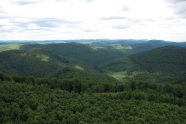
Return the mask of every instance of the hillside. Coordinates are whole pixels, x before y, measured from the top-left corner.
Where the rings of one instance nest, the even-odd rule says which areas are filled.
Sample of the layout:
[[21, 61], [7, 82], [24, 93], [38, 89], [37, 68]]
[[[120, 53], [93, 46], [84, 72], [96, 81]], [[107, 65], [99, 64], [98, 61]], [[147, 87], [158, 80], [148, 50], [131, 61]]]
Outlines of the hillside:
[[20, 46], [24, 44], [18, 43], [6, 43], [6, 42], [3, 44], [4, 43], [0, 44], [0, 52], [10, 50], [14, 50], [12, 49], [16, 50], [14, 49], [19, 49]]
[[66, 68], [60, 69], [56, 71], [50, 76], [51, 78], [54, 77], [58, 79], [71, 79], [76, 78], [82, 82], [83, 82], [89, 85], [96, 84], [104, 84], [108, 83], [106, 84], [113, 83], [120, 83], [120, 82], [112, 77], [109, 76], [105, 74], [97, 73], [91, 73], [75, 69], [67, 67]]
[[150, 44], [140, 43], [121, 43], [125, 41], [112, 42], [112, 45], [110, 42], [110, 45], [100, 45], [103, 44], [109, 44], [103, 41], [96, 41], [98, 42], [93, 42], [91, 43], [95, 43], [94, 47], [87, 44], [77, 43], [69, 43], [51, 44], [26, 44], [21, 46], [20, 49], [40, 48], [51, 50], [54, 53], [62, 56], [71, 57], [84, 61], [92, 65], [97, 68], [99, 66], [105, 62], [118, 58], [125, 57], [129, 55], [145, 51], [155, 48], [155, 47]]
[[104, 62], [118, 58], [126, 56], [132, 53], [122, 52], [121, 50], [117, 49], [109, 49], [104, 47], [102, 48], [95, 48], [90, 46], [90, 45], [78, 43], [62, 43], [60, 44], [29, 44], [23, 45], [19, 48], [22, 49], [39, 48], [47, 49], [52, 51], [54, 53], [58, 55], [69, 57], [72, 57], [86, 62], [93, 65], [94, 66], [96, 66]]
[[151, 40], [147, 42], [142, 43], [145, 44], [149, 44], [155, 47], [159, 47], [168, 46], [175, 46], [186, 47], [186, 42], [169, 42], [158, 40]]
[[57, 55], [53, 54], [51, 51], [42, 49], [29, 49], [27, 50], [13, 50], [0, 52], [0, 71], [6, 74], [14, 74], [28, 76], [43, 77], [51, 74], [58, 69], [66, 67], [70, 67], [90, 72], [96, 72], [91, 65], [88, 64], [82, 61], [71, 58], [64, 57]]
[[186, 48], [182, 47], [170, 46], [165, 46], [167, 47], [162, 47], [139, 53], [131, 55], [127, 57], [116, 59], [103, 64], [98, 67], [101, 72], [105, 72], [112, 76], [121, 81], [127, 81], [131, 79], [137, 79], [155, 82], [169, 82], [180, 83], [185, 82], [184, 84], [186, 84], [185, 79], [186, 61]]
[[128, 57], [135, 63], [138, 64], [133, 70], [136, 71], [142, 71], [155, 72], [172, 73], [181, 73], [186, 70], [186, 48], [180, 47], [171, 46], [167, 46], [165, 47], [157, 48], [152, 50], [136, 54], [134, 54]]

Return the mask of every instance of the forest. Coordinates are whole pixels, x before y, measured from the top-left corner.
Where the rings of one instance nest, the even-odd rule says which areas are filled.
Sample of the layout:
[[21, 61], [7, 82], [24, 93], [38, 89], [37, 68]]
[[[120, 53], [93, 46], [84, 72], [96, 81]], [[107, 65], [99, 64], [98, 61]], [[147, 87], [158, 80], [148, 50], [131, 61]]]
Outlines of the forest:
[[159, 123], [166, 124], [181, 124], [186, 123], [186, 49], [183, 42], [182, 48], [179, 43], [169, 43], [162, 41], [140, 41], [136, 42], [122, 41], [97, 41], [72, 42], [68, 43], [43, 43], [18, 43], [0, 44], [0, 123], [17, 124], [23, 123], [27, 124], [52, 124], [56, 123], [69, 124], [106, 124], [110, 123], [115, 124], [155, 124]]

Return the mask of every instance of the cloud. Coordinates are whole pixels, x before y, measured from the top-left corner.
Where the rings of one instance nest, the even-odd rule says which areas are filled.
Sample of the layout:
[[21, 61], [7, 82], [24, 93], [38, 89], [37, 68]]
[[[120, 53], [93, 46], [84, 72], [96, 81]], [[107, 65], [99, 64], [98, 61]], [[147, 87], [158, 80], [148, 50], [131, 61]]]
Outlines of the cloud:
[[170, 0], [169, 3], [173, 4], [171, 6], [174, 10], [174, 14], [177, 15], [178, 15], [183, 18], [186, 18], [186, 0]]
[[72, 25], [68, 25], [67, 28], [78, 28], [78, 26]]
[[186, 0], [167, 0], [167, 2], [175, 3], [184, 2], [186, 1]]
[[51, 18], [47, 18], [43, 19], [37, 19], [32, 22], [33, 23], [39, 26], [40, 27], [56, 27], [60, 26], [61, 23], [67, 23], [67, 21], [59, 20], [61, 19]]
[[185, 32], [186, 34], [186, 23], [185, 21], [186, 11], [185, 7], [186, 5], [184, 0], [125, 0], [0, 0], [0, 27], [1, 32], [4, 32], [3, 36], [0, 34], [0, 39], [42, 39], [74, 39], [93, 38], [91, 39], [108, 38], [116, 39], [118, 38], [129, 39], [129, 38], [133, 39], [137, 38], [138, 39], [156, 39], [160, 38], [165, 40], [178, 39], [186, 39]]
[[4, 28], [5, 27], [0, 25], [1, 29], [0, 30], [1, 33], [4, 33], [9, 32], [7, 33], [11, 32], [16, 31], [12, 29], [8, 29]]
[[67, 2], [69, 0], [57, 0], [55, 1], [62, 2]]
[[3, 7], [0, 5], [0, 14], [4, 13]]
[[4, 25], [0, 25], [0, 27], [4, 27]]
[[7, 16], [2, 15], [1, 17], [0, 15], [0, 19], [7, 19], [9, 17]]
[[126, 7], [122, 8], [122, 11], [129, 11], [130, 9]]
[[147, 21], [151, 22], [155, 22], [155, 20], [147, 19]]
[[186, 13], [186, 2], [179, 4], [178, 7], [174, 7], [176, 8], [176, 13], [175, 14], [181, 15], [185, 15]]
[[88, 2], [93, 2], [95, 0], [85, 0]]
[[67, 24], [71, 24], [75, 23], [76, 24], [81, 22], [76, 22], [68, 21], [56, 18], [41, 18], [31, 19], [33, 18], [29, 19], [26, 19], [22, 18], [24, 19], [18, 18], [20, 19], [14, 18], [16, 19], [11, 19], [10, 22], [15, 24], [16, 26], [21, 27], [28, 27], [30, 25], [36, 25], [40, 27], [46, 27], [51, 28], [56, 27], [60, 27], [60, 25], [65, 23]]
[[107, 20], [120, 19], [127, 19], [124, 17], [102, 17], [104, 18], [100, 18], [100, 20]]
[[45, 1], [43, 0], [8, 0], [10, 3], [15, 4], [22, 5], [35, 4]]
[[124, 4], [125, 5], [123, 5], [121, 10], [124, 11], [130, 11], [129, 6], [128, 6]]
[[92, 30], [84, 30], [84, 32], [95, 32]]
[[120, 25], [116, 26], [113, 26], [113, 28], [120, 29], [125, 29], [129, 28], [129, 26], [125, 26]]

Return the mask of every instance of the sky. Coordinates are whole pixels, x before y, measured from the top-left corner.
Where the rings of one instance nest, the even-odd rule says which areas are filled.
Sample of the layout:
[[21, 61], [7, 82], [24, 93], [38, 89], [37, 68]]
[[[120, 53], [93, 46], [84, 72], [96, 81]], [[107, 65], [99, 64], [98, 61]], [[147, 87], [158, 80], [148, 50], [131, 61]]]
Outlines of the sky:
[[154, 39], [170, 41], [186, 41], [186, 0], [0, 0], [0, 40], [52, 40], [87, 39]]

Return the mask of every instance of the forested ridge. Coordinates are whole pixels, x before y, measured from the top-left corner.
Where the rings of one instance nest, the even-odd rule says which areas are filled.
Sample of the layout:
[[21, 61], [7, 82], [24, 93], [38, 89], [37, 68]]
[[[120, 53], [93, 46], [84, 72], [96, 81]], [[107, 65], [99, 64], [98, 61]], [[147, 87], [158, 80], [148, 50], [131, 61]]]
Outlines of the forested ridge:
[[[167, 44], [161, 41], [150, 41], [142, 43], [127, 43], [127, 41], [121, 41], [108, 43], [102, 42], [92, 42], [92, 46], [80, 43], [41, 44], [28, 44], [16, 45], [17, 50], [8, 50], [0, 52], [0, 123], [34, 123], [43, 124], [47, 123], [82, 124], [96, 123], [105, 124], [110, 123], [117, 124], [121, 123], [134, 124], [142, 123], [158, 124], [156, 123], [181, 124], [186, 123], [186, 48], [175, 46], [163, 46]], [[5, 47], [2, 49], [10, 49]]]
[[13, 50], [0, 52], [0, 71], [6, 74], [14, 74], [27, 76], [44, 77], [49, 75], [56, 71], [58, 69], [66, 67], [70, 67], [86, 71], [91, 72], [96, 72], [92, 65], [89, 64], [80, 60], [75, 59], [73, 58], [63, 57], [55, 54], [48, 50], [39, 48], [33, 48], [35, 49], [21, 50]]
[[123, 58], [118, 58], [111, 61], [106, 62], [99, 66], [100, 71], [103, 72], [124, 72], [123, 76], [120, 77], [122, 77], [120, 80], [124, 79], [128, 81], [129, 80], [135, 80], [133, 79], [139, 80], [143, 80], [152, 82], [161, 83], [167, 82], [174, 84], [186, 84], [186, 55], [186, 48], [184, 47], [170, 46], [164, 46], [166, 47], [161, 47], [157, 48], [147, 51], [135, 54], [133, 54]]
[[128, 53], [123, 53], [122, 51], [115, 49], [106, 49], [108, 48], [96, 49], [94, 48], [89, 45], [80, 43], [61, 43], [59, 44], [29, 44], [23, 45], [19, 48], [22, 49], [39, 48], [47, 49], [58, 55], [69, 57], [72, 57], [86, 62], [95, 66], [99, 65], [99, 64], [116, 58], [123, 57], [128, 55]]

